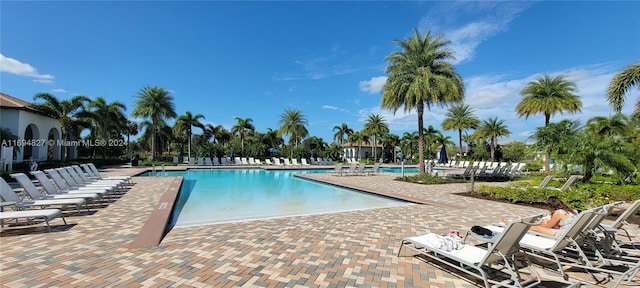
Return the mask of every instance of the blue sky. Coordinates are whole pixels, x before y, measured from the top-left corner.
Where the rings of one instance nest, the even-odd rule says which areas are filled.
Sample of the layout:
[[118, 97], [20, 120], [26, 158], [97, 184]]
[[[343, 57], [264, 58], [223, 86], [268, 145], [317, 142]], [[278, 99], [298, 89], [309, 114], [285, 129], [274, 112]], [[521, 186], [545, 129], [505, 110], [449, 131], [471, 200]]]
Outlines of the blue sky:
[[[414, 27], [423, 32], [444, 33], [456, 53], [455, 67], [464, 79], [466, 90], [465, 101], [482, 121], [494, 116], [505, 120], [513, 135], [499, 140], [527, 140], [528, 134], [544, 123], [542, 115], [520, 119], [513, 110], [521, 98], [519, 93], [526, 84], [545, 74], [562, 74], [577, 84], [583, 105], [582, 114], [553, 116], [552, 123], [566, 118], [585, 120], [595, 116], [610, 116], [611, 110], [604, 97], [607, 85], [615, 73], [640, 59], [640, 1], [594, 1], [491, 2], [345, 1], [319, 2], [268, 1], [248, 2], [205, 1], [185, 2], [149, 1], [87, 2], [33, 2], [1, 1], [0, 6], [0, 92], [29, 101], [39, 92], [49, 92], [63, 99], [74, 95], [103, 96], [109, 101], [122, 101], [127, 107], [127, 115], [133, 111], [136, 93], [144, 86], [160, 86], [172, 92], [178, 115], [188, 111], [205, 115], [204, 124], [222, 125], [228, 129], [235, 124], [235, 117], [252, 118], [257, 130], [277, 129], [279, 116], [287, 109], [301, 109], [308, 119], [310, 135], [333, 141], [333, 127], [346, 122], [353, 130], [361, 130], [368, 115], [382, 114], [393, 133], [417, 131], [416, 111], [406, 114], [401, 110], [394, 114], [380, 108], [381, 88], [386, 80], [384, 58], [399, 47], [392, 41], [410, 36]], [[439, 128], [447, 108], [433, 108], [425, 113], [425, 124]], [[630, 113], [640, 92], [636, 88], [628, 96], [623, 112]], [[457, 133], [445, 132], [456, 141]]]

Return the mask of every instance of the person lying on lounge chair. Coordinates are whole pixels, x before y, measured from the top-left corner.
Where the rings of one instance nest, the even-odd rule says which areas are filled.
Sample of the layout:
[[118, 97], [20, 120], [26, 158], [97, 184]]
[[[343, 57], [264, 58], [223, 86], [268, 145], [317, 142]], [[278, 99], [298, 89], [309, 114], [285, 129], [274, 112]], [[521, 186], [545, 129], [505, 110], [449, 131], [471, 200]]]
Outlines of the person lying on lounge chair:
[[[577, 214], [576, 211], [568, 206], [560, 199], [551, 195], [546, 202], [550, 215], [544, 219], [542, 223], [530, 227], [530, 231], [536, 232], [551, 236], [561, 235], [566, 227], [571, 223]], [[507, 225], [509, 221], [505, 217], [501, 217], [501, 221]]]

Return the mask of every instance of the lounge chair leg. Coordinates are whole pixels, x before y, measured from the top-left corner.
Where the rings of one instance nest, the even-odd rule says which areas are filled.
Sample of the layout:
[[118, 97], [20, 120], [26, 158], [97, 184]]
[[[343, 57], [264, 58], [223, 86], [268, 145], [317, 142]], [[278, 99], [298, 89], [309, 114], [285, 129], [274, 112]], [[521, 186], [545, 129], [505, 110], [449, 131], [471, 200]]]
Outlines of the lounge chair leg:
[[43, 218], [45, 222], [49, 233], [51, 232], [51, 228], [49, 224], [49, 222], [47, 218], [48, 217], [43, 217]]

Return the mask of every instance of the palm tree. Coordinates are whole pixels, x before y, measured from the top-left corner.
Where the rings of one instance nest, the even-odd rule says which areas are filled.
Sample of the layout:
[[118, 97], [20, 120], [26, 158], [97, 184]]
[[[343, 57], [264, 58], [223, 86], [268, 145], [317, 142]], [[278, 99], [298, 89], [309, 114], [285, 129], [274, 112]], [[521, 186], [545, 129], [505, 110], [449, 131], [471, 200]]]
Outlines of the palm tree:
[[496, 117], [494, 118], [490, 118], [482, 122], [478, 130], [483, 137], [490, 139], [491, 155], [491, 162], [495, 161], [495, 153], [497, 146], [497, 138], [510, 135], [511, 133], [504, 124], [505, 120], [500, 120]]
[[[86, 126], [79, 117], [79, 115], [84, 109], [85, 103], [91, 100], [85, 96], [75, 96], [68, 100], [63, 100], [61, 101], [51, 94], [47, 93], [39, 93], [34, 96], [34, 100], [43, 100], [46, 102], [39, 104], [34, 104], [33, 107], [46, 115], [58, 120], [61, 126], [61, 138], [66, 141], [71, 140], [71, 136], [78, 137], [80, 130], [79, 126], [85, 127]], [[67, 148], [62, 150], [63, 154], [61, 158], [65, 161], [67, 160], [69, 146], [64, 146]]]
[[559, 157], [566, 153], [571, 147], [575, 139], [580, 132], [580, 121], [565, 119], [557, 123], [549, 123], [549, 126], [545, 127], [538, 127], [534, 133], [530, 136], [536, 141], [533, 145], [533, 148], [542, 150], [543, 151], [549, 151], [549, 153], [555, 157]]
[[131, 152], [130, 145], [130, 136], [134, 136], [138, 134], [138, 124], [132, 121], [128, 120], [127, 119], [127, 123], [125, 129], [127, 136], [127, 156], [130, 157], [132, 156], [128, 154]]
[[235, 118], [237, 122], [233, 127], [232, 126], [231, 133], [239, 135], [241, 140], [241, 155], [244, 156], [244, 142], [245, 136], [247, 131], [255, 131], [255, 126], [251, 123], [254, 121], [250, 118], [245, 119], [238, 117]]
[[400, 46], [402, 50], [393, 52], [384, 60], [389, 64], [384, 71], [390, 74], [384, 86], [382, 100], [382, 107], [396, 112], [400, 107], [404, 106], [406, 112], [416, 109], [418, 117], [418, 142], [420, 175], [425, 173], [424, 154], [423, 117], [425, 104], [429, 110], [433, 105], [443, 106], [453, 102], [461, 102], [464, 97], [464, 88], [462, 78], [455, 70], [452, 64], [448, 61], [454, 59], [452, 50], [446, 48], [451, 42], [443, 39], [443, 34], [432, 36], [429, 31], [423, 37], [415, 28], [413, 37], [402, 40], [393, 41]]
[[395, 148], [400, 145], [400, 138], [398, 135], [391, 133], [386, 133], [381, 136], [381, 142], [383, 146], [383, 154], [382, 158], [384, 159], [387, 156], [386, 158], [390, 160], [391, 162], [395, 162]]
[[264, 133], [263, 138], [264, 144], [271, 148], [277, 148], [284, 144], [284, 140], [278, 135], [278, 131], [274, 131], [272, 128], [268, 128], [266, 133]]
[[307, 117], [303, 114], [301, 110], [293, 109], [285, 109], [284, 113], [280, 115], [279, 123], [280, 127], [278, 131], [278, 136], [289, 135], [290, 154], [290, 158], [293, 158], [293, 153], [294, 147], [298, 144], [300, 140], [307, 136], [309, 133], [307, 128], [308, 122]]
[[150, 159], [153, 160], [156, 153], [156, 144], [157, 132], [160, 124], [164, 123], [164, 120], [168, 118], [170, 119], [176, 117], [175, 106], [173, 102], [173, 98], [166, 89], [159, 87], [144, 86], [136, 95], [137, 100], [135, 103], [136, 108], [132, 111], [132, 117], [136, 117], [149, 118], [151, 123], [148, 127], [151, 128], [151, 154]]
[[434, 142], [437, 136], [441, 132], [433, 127], [433, 125], [429, 125], [428, 127], [423, 129], [423, 137], [425, 141], [426, 149], [426, 153], [427, 157], [432, 157], [433, 153], [434, 154], [432, 150]]
[[349, 128], [347, 124], [343, 123], [339, 126], [337, 125], [333, 127], [333, 131], [335, 131], [334, 138], [338, 143], [338, 144], [343, 145], [346, 137], [353, 133], [353, 129]]
[[[616, 112], [620, 113], [625, 101], [625, 94], [634, 86], [640, 87], [640, 62], [631, 65], [623, 69], [620, 73], [616, 74], [609, 84], [607, 94], [607, 99], [613, 107]], [[640, 117], [640, 99], [637, 100], [634, 115], [636, 117]]]
[[463, 156], [462, 137], [463, 131], [469, 129], [475, 129], [480, 125], [480, 121], [474, 114], [474, 109], [471, 109], [469, 105], [465, 104], [456, 104], [449, 108], [445, 115], [445, 118], [441, 125], [444, 130], [457, 130], [459, 137], [459, 143], [460, 155]]
[[[549, 125], [550, 117], [556, 113], [566, 111], [570, 113], [581, 112], [582, 104], [578, 95], [574, 94], [577, 89], [575, 83], [567, 80], [561, 75], [553, 77], [547, 75], [527, 84], [527, 86], [520, 92], [523, 97], [522, 101], [518, 104], [515, 110], [520, 117], [524, 116], [527, 118], [532, 115], [539, 113], [543, 113], [545, 118], [545, 127]], [[545, 151], [545, 172], [549, 172], [549, 151]]]
[[[88, 111], [78, 114], [89, 118], [95, 125], [95, 129], [96, 131], [94, 136], [97, 138], [101, 138], [108, 141], [114, 132], [120, 137], [121, 133], [127, 129], [126, 125], [129, 121], [125, 115], [126, 106], [122, 102], [116, 101], [109, 103], [102, 97], [98, 97], [93, 100], [89, 101], [87, 105]], [[101, 148], [104, 159], [106, 157], [106, 150]]]
[[357, 143], [358, 145], [358, 160], [360, 160], [362, 156], [361, 150], [363, 141], [364, 142], [368, 142], [369, 140], [368, 135], [367, 135], [361, 131], [355, 131], [348, 137], [348, 141], [351, 143]]
[[377, 137], [389, 133], [389, 129], [384, 117], [378, 114], [373, 114], [368, 117], [365, 123], [364, 128], [365, 133], [373, 137], [372, 147], [372, 151], [374, 159], [374, 162], [377, 162]]
[[186, 111], [184, 115], [180, 115], [176, 120], [174, 127], [174, 132], [186, 132], [188, 143], [188, 154], [189, 160], [191, 157], [192, 127], [194, 126], [199, 128], [203, 130], [203, 134], [205, 129], [204, 125], [199, 120], [206, 118], [201, 114], [192, 115], [191, 111]]
[[575, 141], [571, 142], [568, 158], [569, 161], [578, 165], [583, 165], [583, 182], [587, 183], [598, 169], [611, 169], [615, 171], [620, 180], [626, 179], [636, 171], [635, 163], [633, 161], [634, 145], [612, 137], [602, 139], [587, 129], [585, 132], [579, 134]]
[[632, 128], [629, 124], [627, 116], [623, 114], [617, 114], [611, 117], [597, 116], [592, 118], [587, 121], [587, 129], [601, 139], [603, 138], [616, 136], [621, 137], [627, 137], [630, 133]]
[[446, 147], [450, 145], [454, 145], [456, 144], [452, 141], [450, 136], [446, 136], [441, 132], [439, 130], [435, 137], [435, 143], [439, 144], [439, 146], [444, 146], [446, 152]]
[[400, 142], [401, 150], [406, 156], [407, 157], [411, 157], [415, 154], [418, 149], [418, 135], [417, 131], [413, 131], [415, 132], [404, 132]]

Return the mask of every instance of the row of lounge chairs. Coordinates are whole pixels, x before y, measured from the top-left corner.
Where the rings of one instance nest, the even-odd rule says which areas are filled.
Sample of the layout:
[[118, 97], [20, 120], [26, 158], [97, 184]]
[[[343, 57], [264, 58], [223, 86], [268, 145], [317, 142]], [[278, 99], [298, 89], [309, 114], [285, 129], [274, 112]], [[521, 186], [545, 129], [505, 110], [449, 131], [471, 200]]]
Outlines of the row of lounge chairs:
[[436, 164], [436, 167], [451, 168], [466, 168], [471, 166], [473, 167], [477, 167], [481, 169], [486, 167], [486, 170], [493, 170], [497, 168], [502, 167], [510, 166], [511, 168], [516, 167], [516, 169], [523, 171], [525, 170], [526, 163], [521, 163], [515, 162], [510, 165], [506, 162], [497, 162], [475, 161], [476, 162], [468, 161], [460, 161], [452, 160], [447, 163], [440, 163]]
[[[626, 220], [640, 208], [640, 200], [636, 200], [610, 225], [602, 224], [603, 219], [619, 203], [608, 204], [579, 213], [563, 233], [555, 238], [530, 232], [529, 229], [539, 217], [530, 217], [513, 221], [507, 225], [495, 224], [483, 226], [494, 234], [488, 237], [471, 237], [487, 242], [487, 248], [466, 243], [466, 239], [459, 249], [448, 249], [435, 246], [432, 240], [434, 233], [417, 236], [407, 237], [402, 240], [398, 253], [400, 257], [403, 247], [408, 248], [427, 259], [442, 265], [446, 265], [482, 280], [485, 287], [495, 286], [514, 287], [531, 287], [540, 284], [542, 279], [536, 270], [531, 259], [538, 259], [540, 263], [552, 263], [554, 271], [558, 272], [567, 283], [576, 286], [581, 285], [581, 281], [568, 282], [567, 268], [578, 269], [591, 274], [597, 284], [602, 284], [609, 280], [611, 287], [616, 287], [622, 283], [631, 281], [640, 269], [640, 251], [637, 247], [640, 237]], [[624, 231], [629, 240], [616, 238], [620, 231]], [[528, 275], [523, 275], [522, 270], [528, 271]], [[606, 274], [604, 280], [598, 275]], [[544, 268], [548, 268], [548, 264], [544, 264]], [[470, 231], [467, 235], [474, 234]], [[515, 259], [525, 259], [520, 261]]]
[[365, 165], [361, 163], [352, 163], [347, 165], [346, 167], [343, 163], [339, 163], [335, 165], [333, 172], [332, 170], [333, 175], [340, 176], [356, 176], [371, 175], [375, 175], [379, 173], [380, 167], [380, 163], [375, 163], [371, 169], [367, 169]]
[[[60, 217], [67, 226], [61, 208], [74, 207], [79, 213], [82, 206], [89, 210], [88, 204], [94, 204], [105, 199], [106, 195], [122, 191], [129, 185], [133, 184], [129, 176], [103, 177], [93, 163], [79, 165], [75, 165], [46, 170], [46, 174], [42, 171], [32, 171], [31, 173], [38, 181], [32, 181], [28, 175], [23, 173], [10, 174], [17, 182], [21, 189], [14, 190], [4, 179], [0, 178], [0, 197], [2, 201], [2, 210], [0, 214], [0, 219], [4, 226], [4, 220], [15, 220], [17, 224], [20, 219], [26, 219], [26, 224], [31, 224], [37, 219], [43, 220], [50, 232], [49, 220]], [[4, 211], [9, 207], [13, 208], [13, 211]]]
[[512, 180], [522, 175], [524, 171], [525, 166], [519, 165], [512, 165], [510, 166], [499, 166], [491, 170], [486, 166], [481, 167], [477, 166], [467, 166], [462, 174], [448, 174], [447, 177], [457, 179], [470, 179], [473, 173], [474, 179], [482, 181], [503, 181]]
[[[264, 159], [264, 163], [262, 160], [252, 157], [230, 157], [220, 157], [222, 158], [214, 157], [197, 157], [197, 162], [195, 157], [187, 157], [183, 163], [193, 166], [209, 166], [232, 165], [265, 165], [288, 166], [298, 166], [321, 165], [332, 165], [334, 164], [332, 159], [312, 158], [308, 162], [306, 158], [302, 158], [299, 163], [297, 158], [291, 158], [293, 159], [273, 157]], [[174, 165], [178, 164], [179, 159], [177, 156], [172, 158]]]

